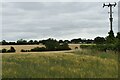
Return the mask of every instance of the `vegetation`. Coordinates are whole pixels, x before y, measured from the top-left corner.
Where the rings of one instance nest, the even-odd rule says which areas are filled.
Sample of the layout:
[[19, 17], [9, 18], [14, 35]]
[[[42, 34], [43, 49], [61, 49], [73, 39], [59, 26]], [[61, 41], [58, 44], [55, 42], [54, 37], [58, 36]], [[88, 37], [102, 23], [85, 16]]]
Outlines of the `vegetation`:
[[97, 37], [94, 39], [94, 43], [97, 44], [104, 44], [105, 42], [105, 38], [101, 37]]
[[[117, 78], [118, 76], [118, 69], [117, 56], [118, 55], [113, 52], [106, 53], [104, 52], [102, 53], [97, 51], [89, 50], [84, 50], [80, 51], [77, 51], [69, 53], [50, 53], [32, 54], [11, 54], [13, 55], [7, 54], [3, 54], [2, 67], [3, 74], [2, 77], [5, 78]], [[102, 54], [99, 54], [100, 53]]]
[[105, 51], [106, 53], [106, 50], [111, 50], [117, 52], [115, 51], [120, 52], [120, 32], [118, 32], [116, 37], [114, 37], [114, 35], [112, 31], [110, 31], [108, 36], [106, 38], [106, 42], [105, 39], [102, 37], [96, 37], [94, 40], [96, 44], [97, 45], [81, 45], [79, 46], [83, 49], [92, 49], [101, 51]]
[[9, 50], [5, 49], [0, 50], [0, 52], [5, 53], [12, 52], [16, 52], [16, 49], [15, 51], [14, 47], [11, 46], [11, 48]]
[[[29, 41], [22, 39], [17, 40], [16, 42], [7, 42], [6, 40], [2, 40], [0, 43], [0, 44], [2, 44], [2, 45], [33, 45], [33, 44], [44, 44], [44, 43], [46, 40], [29, 40]], [[93, 40], [92, 39], [81, 39], [81, 38], [78, 38], [78, 39], [72, 39], [72, 40], [60, 40], [58, 41], [56, 40], [57, 42], [59, 42], [59, 43], [76, 43], [77, 44], [77, 43], [87, 43], [88, 44], [88, 43], [93, 43]], [[47, 39], [48, 40], [48, 39]]]
[[56, 40], [50, 38], [46, 40], [44, 40], [43, 45], [44, 43], [45, 47], [36, 47], [30, 50], [23, 50], [22, 48], [21, 52], [32, 52], [45, 51], [54, 51], [67, 50], [71, 50], [68, 45], [68, 43], [60, 43]]
[[[30, 54], [12, 54], [14, 55], [7, 54], [3, 54], [2, 67], [3, 73], [2, 77], [5, 78], [117, 78], [118, 76], [118, 65], [120, 65], [118, 62], [118, 55], [120, 51], [120, 32], [118, 32], [116, 37], [115, 37], [113, 32], [111, 30], [106, 38], [100, 37], [96, 37], [94, 40], [94, 41], [87, 39], [89, 40], [76, 39], [70, 40], [72, 41], [66, 40], [60, 40], [58, 41], [54, 39], [50, 39], [39, 41], [34, 41], [30, 40], [28, 43], [27, 41], [20, 39], [22, 40], [17, 41], [17, 44], [21, 45], [22, 44], [39, 44], [40, 42], [46, 46], [44, 47], [36, 47], [30, 50], [21, 50], [22, 52], [41, 51], [50, 51], [65, 50], [69, 50], [68, 43], [95, 43], [95, 45], [91, 44], [92, 45], [80, 45], [80, 48], [82, 48], [82, 50], [76, 50], [72, 52], [66, 53], [65, 52], [61, 53], [50, 53]], [[3, 49], [2, 51], [5, 52], [15, 52], [15, 50], [12, 46], [10, 50]], [[4, 40], [3, 40], [2, 44], [6, 45], [8, 43]]]

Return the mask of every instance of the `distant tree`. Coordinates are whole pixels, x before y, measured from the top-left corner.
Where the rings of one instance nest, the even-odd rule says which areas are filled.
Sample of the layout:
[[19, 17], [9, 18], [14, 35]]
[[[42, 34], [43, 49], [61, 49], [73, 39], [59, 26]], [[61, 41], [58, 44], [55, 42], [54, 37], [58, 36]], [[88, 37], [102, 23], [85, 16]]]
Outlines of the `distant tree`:
[[70, 41], [68, 40], [64, 40], [64, 43], [70, 43]]
[[29, 40], [28, 43], [29, 44], [33, 44], [35, 42], [33, 40]]
[[2, 45], [2, 41], [1, 40], [0, 45]]
[[88, 43], [86, 44], [93, 43], [94, 40], [90, 39], [89, 39], [84, 42]]
[[51, 50], [55, 50], [59, 47], [59, 43], [57, 42], [58, 41], [50, 38], [46, 40], [45, 40], [43, 44], [46, 46], [46, 49]]
[[63, 43], [63, 49], [66, 50], [70, 50], [69, 45], [67, 43]]
[[83, 43], [86, 43], [86, 39], [84, 38], [85, 39], [81, 39], [82, 44]]
[[116, 38], [119, 39], [120, 39], [120, 32], [118, 32]]
[[17, 50], [13, 49], [15, 48], [11, 46], [10, 50], [12, 51], [10, 52], [15, 52]]
[[113, 31], [111, 29], [111, 31], [107, 33], [109, 34], [106, 38], [106, 43], [109, 44], [114, 44], [115, 42], [115, 37]]
[[7, 42], [4, 40], [2, 40], [2, 45], [7, 45]]
[[120, 52], [120, 32], [118, 32], [116, 38], [116, 42], [115, 47], [116, 45], [116, 50]]
[[37, 41], [40, 43], [42, 43], [42, 40]]
[[79, 39], [73, 39], [72, 38], [71, 43], [80, 43], [82, 41], [81, 38], [77, 38]]
[[59, 43], [63, 43], [64, 41], [63, 40], [59, 40]]
[[2, 53], [6, 53], [8, 51], [6, 49], [2, 49]]
[[17, 51], [13, 48], [15, 47], [10, 46], [12, 47], [6, 52], [15, 52]]
[[39, 44], [40, 43], [36, 40], [35, 39], [33, 43], [35, 44]]
[[27, 41], [22, 39], [18, 40], [17, 39], [17, 44], [22, 45], [23, 44], [27, 44]]
[[8, 45], [15, 45], [17, 43], [13, 42], [9, 42]]
[[105, 38], [101, 37], [97, 37], [94, 39], [94, 43], [97, 44], [104, 44], [105, 42]]

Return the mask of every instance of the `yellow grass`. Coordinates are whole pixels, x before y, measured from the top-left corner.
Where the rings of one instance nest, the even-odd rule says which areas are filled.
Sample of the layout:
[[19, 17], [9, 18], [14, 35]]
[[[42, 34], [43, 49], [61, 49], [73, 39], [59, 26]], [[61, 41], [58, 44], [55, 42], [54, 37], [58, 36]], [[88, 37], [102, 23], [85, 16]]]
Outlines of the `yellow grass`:
[[[16, 52], [17, 53], [21, 53], [21, 49], [28, 50], [32, 49], [36, 47], [45, 47], [45, 46], [41, 44], [39, 45], [4, 45], [0, 46], [0, 50], [4, 48], [6, 49], [10, 49], [11, 46], [15, 48]], [[78, 47], [79, 49], [80, 44], [69, 44], [69, 47], [73, 50], [76, 48], [74, 47]]]

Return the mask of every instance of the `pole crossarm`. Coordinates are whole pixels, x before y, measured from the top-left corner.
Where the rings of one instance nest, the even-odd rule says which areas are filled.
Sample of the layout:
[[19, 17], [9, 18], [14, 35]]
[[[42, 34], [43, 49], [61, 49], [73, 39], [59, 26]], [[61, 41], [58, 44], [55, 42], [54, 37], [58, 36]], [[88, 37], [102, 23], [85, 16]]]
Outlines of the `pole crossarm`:
[[108, 3], [110, 4], [105, 4], [104, 2], [103, 7], [104, 8], [106, 6], [110, 7], [114, 6], [115, 8], [116, 4], [116, 1], [114, 4]]

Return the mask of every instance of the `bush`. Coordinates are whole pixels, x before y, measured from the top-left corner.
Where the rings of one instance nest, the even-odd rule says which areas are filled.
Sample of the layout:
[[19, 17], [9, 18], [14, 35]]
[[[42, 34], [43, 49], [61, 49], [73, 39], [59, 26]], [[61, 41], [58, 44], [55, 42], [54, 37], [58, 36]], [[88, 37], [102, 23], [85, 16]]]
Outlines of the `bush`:
[[21, 52], [30, 52], [30, 50], [27, 50], [21, 49]]
[[118, 50], [116, 51], [120, 50], [118, 49], [119, 45], [109, 44], [99, 44], [97, 45], [80, 45], [80, 48], [85, 49], [92, 49], [100, 51], [105, 51], [106, 53], [106, 50], [110, 50], [114, 51]]
[[6, 49], [2, 49], [2, 53], [6, 53], [9, 52], [7, 53], [11, 52], [15, 52], [17, 51], [13, 48], [15, 47], [10, 46], [12, 47], [8, 50]]
[[15, 52], [17, 51], [13, 48], [15, 47], [10, 46], [12, 47], [6, 52]]
[[2, 53], [4, 53], [8, 51], [6, 49], [2, 49]]
[[30, 50], [31, 52], [36, 51], [46, 51], [46, 48], [42, 47], [36, 47]]

